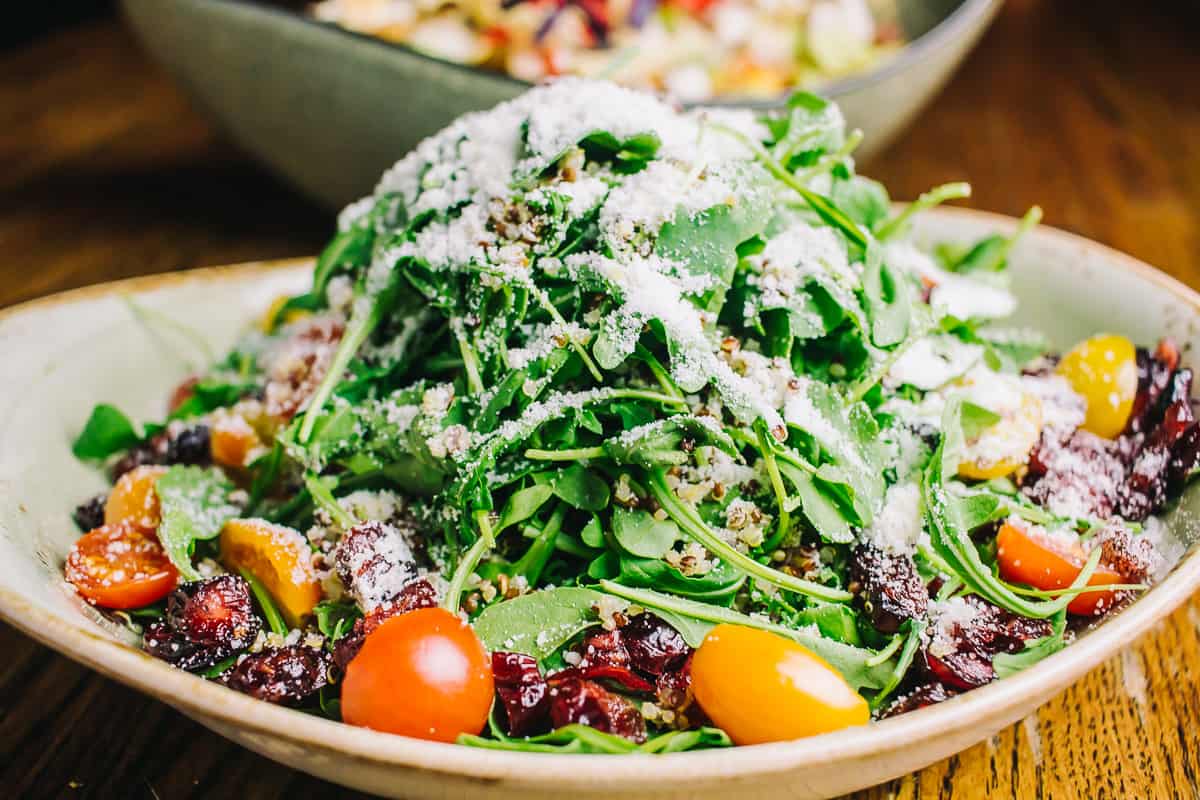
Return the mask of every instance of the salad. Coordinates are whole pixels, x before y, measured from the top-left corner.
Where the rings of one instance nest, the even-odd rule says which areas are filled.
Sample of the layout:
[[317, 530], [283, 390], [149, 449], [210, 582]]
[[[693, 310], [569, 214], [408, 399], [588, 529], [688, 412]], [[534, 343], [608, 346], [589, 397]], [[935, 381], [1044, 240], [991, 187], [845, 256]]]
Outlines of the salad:
[[175, 389], [164, 421], [137, 424], [111, 405], [98, 404], [74, 444], [75, 455], [105, 467], [115, 483], [74, 512], [82, 534], [65, 560], [65, 578], [80, 596], [136, 631], [149, 654], [248, 695], [382, 731], [479, 747], [545, 752], [665, 752], [785, 740], [841, 729], [942, 701], [1029, 667], [1136, 598], [1175, 558], [1158, 517], [1200, 464], [1200, 428], [1192, 415], [1192, 375], [1169, 340], [1145, 350], [1119, 335], [1099, 334], [1058, 355], [1035, 332], [1003, 324], [1016, 306], [1005, 271], [1010, 248], [1039, 215], [1032, 210], [1015, 236], [923, 250], [909, 239], [913, 214], [969, 192], [964, 184], [943, 185], [898, 211], [881, 185], [854, 173], [852, 134], [835, 105], [803, 93], [771, 116], [725, 110], [679, 111], [644, 93], [570, 77], [458, 121], [422, 143], [383, 176], [373, 194], [345, 209], [305, 293], [280, 299], [224, 360]]
[[310, 8], [314, 18], [406, 45], [436, 58], [499, 71], [532, 83], [556, 75], [604, 77], [635, 88], [667, 91], [681, 101], [702, 101], [716, 96], [779, 97], [790, 87], [809, 87], [872, 68], [903, 46], [896, 0], [663, 0], [493, 0], [482, 2], [429, 3], [418, 0], [322, 0]]

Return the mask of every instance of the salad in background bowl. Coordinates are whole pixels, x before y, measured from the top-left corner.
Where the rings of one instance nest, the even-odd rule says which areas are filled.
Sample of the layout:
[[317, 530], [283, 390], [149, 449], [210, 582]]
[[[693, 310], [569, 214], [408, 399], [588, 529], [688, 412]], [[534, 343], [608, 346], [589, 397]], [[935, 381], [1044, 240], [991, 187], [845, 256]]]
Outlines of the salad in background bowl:
[[449, 4], [434, 4], [405, 0], [323, 0], [308, 9], [315, 18], [406, 45], [433, 56], [458, 63], [497, 70], [531, 83], [562, 74], [607, 78], [634, 88], [663, 91], [681, 102], [701, 102], [717, 97], [776, 98], [790, 88], [810, 88], [874, 68], [902, 48], [904, 34], [895, 0], [819, 0], [796, 2], [745, 2], [738, 0], [657, 3], [651, 0], [550, 3], [528, 0]]
[[[127, 18], [149, 51], [169, 69], [237, 143], [314, 198], [337, 208], [370, 191], [378, 175], [415, 145], [463, 113], [493, 106], [526, 90], [530, 84], [497, 70], [465, 65], [427, 55], [408, 47], [317, 21], [297, 10], [228, 0], [122, 0]], [[876, 30], [898, 30], [906, 45], [874, 65], [821, 83], [820, 92], [838, 102], [851, 127], [867, 133], [861, 157], [884, 147], [932, 97], [978, 40], [1000, 6], [999, 0], [895, 0], [895, 22], [881, 21]], [[782, 77], [756, 68], [731, 83], [770, 88], [769, 93], [721, 91], [714, 102], [763, 110], [782, 107], [788, 95]], [[683, 74], [680, 82], [698, 85], [674, 89], [685, 98], [703, 96], [713, 79], [707, 72], [698, 83]], [[776, 50], [783, 64], [795, 29], [784, 29]], [[641, 57], [675, 57], [670, 47], [643, 47]], [[537, 3], [518, 8], [541, 19], [548, 6]], [[750, 40], [752, 52], [767, 52], [757, 33]], [[665, 79], [657, 78], [648, 85], [667, 89]], [[619, 68], [631, 49], [610, 64]], [[647, 85], [646, 79], [632, 75], [633, 83]]]
[[1035, 208], [1010, 235], [921, 247], [910, 236], [913, 215], [970, 192], [964, 184], [943, 185], [896, 211], [882, 185], [856, 174], [846, 125], [836, 105], [798, 93], [783, 112], [678, 111], [649, 96], [600, 82], [565, 78], [450, 125], [385, 172], [374, 193], [346, 208], [306, 290], [281, 297], [223, 359], [175, 389], [166, 420], [138, 424], [108, 402], [97, 405], [74, 444], [74, 455], [105, 466], [115, 485], [75, 509], [81, 535], [66, 554], [63, 577], [79, 596], [134, 631], [149, 655], [255, 698], [382, 732], [494, 750], [546, 753], [661, 753], [788, 741], [853, 728], [946, 701], [1034, 667], [1121, 612], [1174, 567], [1183, 547], [1158, 516], [1173, 509], [1200, 464], [1200, 429], [1192, 410], [1192, 373], [1169, 338], [1140, 348], [1124, 335], [1095, 334], [1057, 352], [1037, 330], [1014, 326], [1008, 257], [1040, 216]]

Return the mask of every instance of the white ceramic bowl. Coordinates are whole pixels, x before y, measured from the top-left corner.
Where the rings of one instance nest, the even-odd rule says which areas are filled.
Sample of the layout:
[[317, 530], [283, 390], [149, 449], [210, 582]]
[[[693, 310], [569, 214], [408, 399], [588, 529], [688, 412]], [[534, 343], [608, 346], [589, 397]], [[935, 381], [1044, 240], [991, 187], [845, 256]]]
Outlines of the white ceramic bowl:
[[[64, 587], [58, 568], [76, 533], [67, 513], [74, 503], [102, 487], [102, 478], [70, 456], [69, 443], [95, 401], [106, 400], [150, 419], [162, 414], [161, 399], [186, 372], [190, 346], [158, 313], [205, 333], [218, 353], [278, 294], [305, 286], [310, 263], [253, 264], [139, 279], [72, 292], [11, 308], [0, 319], [0, 615], [45, 644], [121, 682], [153, 695], [236, 742], [295, 768], [356, 788], [407, 799], [476, 796], [522, 800], [542, 798], [816, 798], [848, 792], [910, 772], [971, 746], [1019, 719], [1154, 626], [1200, 586], [1200, 548], [1194, 547], [1194, 521], [1200, 490], [1193, 488], [1167, 520], [1171, 531], [1189, 550], [1170, 575], [1125, 611], [1059, 653], [1018, 675], [924, 710], [870, 726], [788, 743], [661, 756], [609, 756], [518, 754], [438, 744], [357, 729], [251, 699], [158, 662], [134, 648]], [[1200, 295], [1138, 261], [1066, 233], [1041, 228], [1025, 239], [1012, 255], [1015, 289], [1023, 304], [1019, 323], [1039, 327], [1060, 347], [1101, 329], [1123, 333], [1144, 344], [1170, 334], [1181, 346], [1187, 363], [1200, 339]], [[928, 213], [917, 220], [920, 240], [963, 242], [1014, 226], [1008, 218], [958, 210]]]

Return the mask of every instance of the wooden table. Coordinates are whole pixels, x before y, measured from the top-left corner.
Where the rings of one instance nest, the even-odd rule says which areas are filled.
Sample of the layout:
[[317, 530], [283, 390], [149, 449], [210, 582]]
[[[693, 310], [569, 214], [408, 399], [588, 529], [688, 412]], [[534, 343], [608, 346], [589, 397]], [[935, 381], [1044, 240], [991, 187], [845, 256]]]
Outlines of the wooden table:
[[[1200, 47], [1200, 14], [1195, 3], [1064, 0], [1013, 0], [952, 85], [906, 138], [864, 170], [888, 183], [896, 197], [910, 198], [934, 183], [967, 178], [976, 184], [974, 206], [1012, 214], [1040, 202], [1048, 222], [1125, 250], [1194, 285], [1200, 285]], [[313, 253], [331, 232], [332, 216], [307, 204], [225, 145], [114, 22], [69, 31], [0, 58], [0, 306], [88, 282], [198, 265]], [[1200, 798], [1200, 603], [1195, 601], [1021, 724], [954, 758], [861, 795], [865, 798]], [[166, 707], [96, 675], [0, 624], [0, 793], [10, 797], [213, 798], [343, 797], [350, 794], [237, 748]]]

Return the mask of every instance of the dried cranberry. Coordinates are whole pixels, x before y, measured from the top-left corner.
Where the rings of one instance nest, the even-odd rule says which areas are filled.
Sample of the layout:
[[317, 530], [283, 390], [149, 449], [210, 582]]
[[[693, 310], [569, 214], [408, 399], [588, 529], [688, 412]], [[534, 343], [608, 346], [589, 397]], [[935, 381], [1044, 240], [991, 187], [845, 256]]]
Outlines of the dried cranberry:
[[331, 658], [325, 651], [297, 644], [276, 648], [268, 648], [240, 659], [236, 665], [222, 676], [222, 682], [233, 689], [271, 703], [290, 705], [298, 704], [328, 684]]
[[617, 630], [628, 654], [631, 667], [641, 673], [650, 676], [657, 676], [680, 666], [693, 651], [677, 630], [655, 615], [644, 612], [635, 616], [625, 625]]
[[105, 519], [105, 507], [108, 495], [103, 493], [95, 496], [77, 506], [72, 515], [74, 522], [81, 531], [89, 532], [103, 526]]
[[956, 692], [937, 682], [931, 682], [918, 687], [895, 700], [879, 715], [881, 719], [892, 717], [942, 702], [955, 696]]
[[493, 652], [492, 657], [492, 667], [496, 690], [505, 707], [510, 734], [518, 736], [529, 735], [544, 727], [550, 704], [549, 689], [546, 679], [542, 676], [536, 659], [528, 655], [515, 653]]
[[550, 716], [553, 727], [557, 728], [571, 724], [580, 724], [629, 739], [638, 743], [645, 741], [646, 735], [645, 721], [640, 712], [626, 699], [610, 692], [594, 681], [572, 678], [550, 682]]
[[910, 556], [889, 554], [872, 545], [862, 545], [854, 550], [851, 566], [851, 580], [861, 586], [859, 598], [877, 630], [889, 634], [894, 634], [905, 620], [923, 616], [928, 605], [929, 597], [927, 588], [920, 578], [914, 561]]
[[249, 586], [240, 576], [226, 574], [180, 585], [168, 598], [166, 619], [171, 626], [194, 644], [223, 647], [235, 652], [248, 647], [258, 635], [261, 624], [254, 612]]
[[611, 631], [603, 631], [589, 635], [584, 641], [581, 650], [582, 661], [580, 665], [589, 665], [601, 664], [623, 668], [629, 668], [631, 664], [631, 658], [618, 628]]
[[195, 672], [207, 669], [235, 654], [236, 650], [218, 645], [206, 645], [191, 641], [185, 634], [175, 628], [167, 620], [158, 620], [147, 626], [143, 635], [143, 646], [147, 653], [182, 669]]
[[1149, 419], [1157, 411], [1161, 399], [1167, 388], [1177, 360], [1172, 364], [1153, 356], [1145, 349], [1137, 348], [1138, 387], [1127, 428], [1130, 433], [1145, 433], [1149, 428]]
[[144, 648], [152, 655], [189, 671], [206, 669], [246, 648], [254, 641], [261, 627], [260, 621], [254, 614], [248, 586], [242, 578], [230, 575], [223, 575], [212, 578], [183, 584], [168, 597], [166, 617], [148, 626], [143, 637]]
[[992, 662], [992, 656], [972, 649], [968, 649], [961, 651], [954, 651], [938, 657], [926, 650], [925, 656], [927, 667], [932, 675], [943, 684], [958, 690], [967, 690], [984, 685], [994, 680], [996, 676]]
[[334, 559], [337, 574], [348, 591], [367, 612], [395, 601], [405, 586], [417, 576], [417, 569], [412, 550], [403, 532], [395, 526], [371, 520], [353, 527], [343, 536], [336, 549]]
[[709, 721], [699, 705], [695, 703], [691, 672], [692, 656], [691, 655], [674, 671], [665, 672], [657, 677], [655, 691], [656, 703], [662, 709], [675, 713], [675, 725], [680, 728], [693, 727], [705, 724]]
[[1045, 431], [1031, 456], [1023, 490], [1033, 501], [1063, 516], [1080, 516], [1091, 515], [1106, 519], [1113, 514], [1119, 491], [1125, 479], [1125, 461], [1118, 444], [1082, 430], [1076, 431], [1063, 440], [1053, 430]]
[[169, 438], [167, 443], [165, 459], [167, 464], [180, 464], [203, 465], [210, 463], [211, 459], [210, 438], [210, 428], [205, 425], [197, 425], [192, 427], [185, 428]]
[[127, 473], [140, 466], [147, 465], [162, 464], [165, 458], [166, 444], [166, 437], [159, 436], [146, 443], [139, 444], [129, 450], [109, 467], [109, 477], [114, 482]]
[[650, 693], [654, 692], [654, 685], [630, 669], [601, 663], [568, 668], [555, 673], [550, 678], [554, 680], [578, 679], [599, 680], [606, 680], [632, 692]]
[[1180, 438], [1173, 447], [1167, 471], [1167, 477], [1170, 493], [1179, 493], [1195, 471], [1200, 468], [1200, 424], [1193, 424]]
[[1093, 544], [1098, 544], [1102, 549], [1102, 564], [1119, 573], [1129, 583], [1136, 583], [1144, 581], [1154, 566], [1155, 551], [1153, 546], [1146, 537], [1134, 537], [1131, 531], [1125, 525], [1118, 523], [1110, 523], [1094, 537]]
[[428, 580], [420, 579], [411, 582], [402, 589], [398, 597], [392, 602], [374, 609], [355, 622], [351, 630], [334, 643], [333, 661], [342, 671], [358, 653], [366, 637], [390, 617], [422, 608], [431, 608], [437, 606], [438, 594], [436, 589]]
[[363, 630], [362, 619], [356, 621], [352, 629], [334, 642], [332, 655], [334, 663], [340, 672], [344, 674], [347, 666], [359, 652], [365, 640], [366, 635]]
[[1173, 449], [1196, 421], [1191, 405], [1192, 371], [1180, 368], [1172, 377], [1165, 399], [1166, 404], [1161, 414], [1148, 420], [1153, 427], [1146, 433], [1122, 438], [1121, 445], [1129, 455], [1130, 463], [1126, 479], [1118, 493], [1118, 512], [1127, 519], [1140, 520], [1161, 509], [1166, 504], [1169, 467]]
[[995, 678], [993, 657], [1000, 652], [1014, 653], [1024, 648], [1027, 641], [1050, 635], [1051, 625], [1045, 620], [1035, 620], [1016, 615], [975, 596], [949, 601], [956, 604], [953, 611], [944, 608], [936, 619], [924, 652], [927, 669], [937, 680], [955, 689], [965, 690], [986, 684]]

